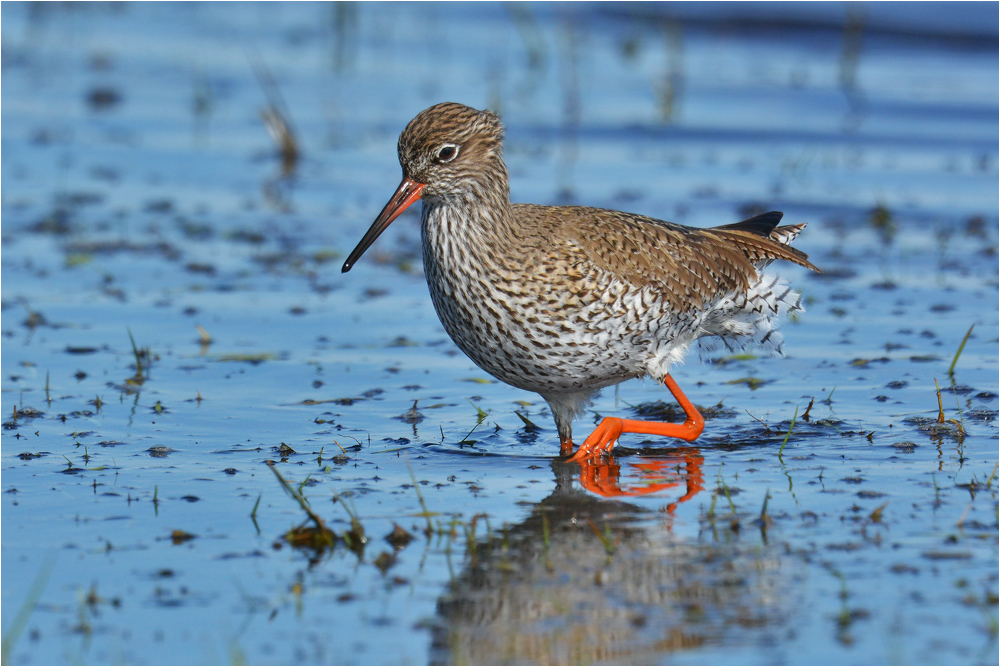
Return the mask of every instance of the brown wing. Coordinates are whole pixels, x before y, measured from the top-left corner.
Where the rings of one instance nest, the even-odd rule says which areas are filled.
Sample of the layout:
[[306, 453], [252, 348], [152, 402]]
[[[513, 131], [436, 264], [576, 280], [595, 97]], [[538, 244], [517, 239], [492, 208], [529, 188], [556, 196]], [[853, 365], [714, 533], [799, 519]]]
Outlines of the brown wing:
[[793, 237], [798, 230], [775, 228], [781, 214], [766, 220], [753, 219], [721, 228], [699, 229], [616, 211], [579, 207], [558, 207], [559, 219], [563, 221], [558, 232], [561, 238], [579, 248], [577, 252], [599, 268], [637, 287], [649, 285], [680, 312], [699, 307], [718, 295], [747, 288], [758, 275], [756, 266], [777, 259], [783, 259], [814, 269], [804, 253], [784, 245], [771, 235]]

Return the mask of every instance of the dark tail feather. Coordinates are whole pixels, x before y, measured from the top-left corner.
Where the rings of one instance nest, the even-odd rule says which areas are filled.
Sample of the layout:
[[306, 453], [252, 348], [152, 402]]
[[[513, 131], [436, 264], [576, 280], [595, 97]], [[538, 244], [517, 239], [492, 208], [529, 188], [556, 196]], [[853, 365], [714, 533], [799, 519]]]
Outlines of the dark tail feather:
[[761, 214], [737, 223], [716, 227], [713, 229], [728, 231], [739, 231], [748, 232], [767, 239], [783, 217], [783, 212], [772, 211]]
[[763, 262], [765, 266], [775, 259], [787, 260], [815, 271], [822, 272], [808, 261], [808, 255], [788, 245], [806, 225], [802, 224], [777, 227], [783, 216], [782, 212], [772, 211], [755, 216], [741, 222], [712, 228], [706, 231], [713, 232], [735, 244], [742, 250], [750, 261], [755, 264]]

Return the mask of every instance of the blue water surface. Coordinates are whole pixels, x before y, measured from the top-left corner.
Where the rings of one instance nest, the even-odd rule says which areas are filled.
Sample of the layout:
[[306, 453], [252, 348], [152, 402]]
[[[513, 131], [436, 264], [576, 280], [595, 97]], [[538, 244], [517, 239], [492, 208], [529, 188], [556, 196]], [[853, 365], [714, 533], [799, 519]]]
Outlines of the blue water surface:
[[[2, 264], [2, 625], [5, 663], [94, 663], [699, 663], [997, 663], [998, 12], [996, 3], [757, 3], [415, 4], [211, 3], [67, 4], [2, 4]], [[727, 224], [768, 209], [809, 225], [796, 243], [824, 273], [774, 266], [803, 295], [806, 312], [783, 326], [786, 356], [734, 355], [724, 348], [691, 355], [673, 376], [709, 417], [704, 435], [691, 447], [642, 436], [624, 436], [608, 466], [590, 473], [558, 460], [558, 437], [544, 400], [491, 379], [453, 346], [434, 314], [422, 274], [417, 213], [402, 215], [348, 275], [339, 267], [398, 184], [397, 135], [418, 111], [446, 99], [496, 110], [507, 125], [505, 150], [514, 201], [619, 208], [695, 226]], [[667, 391], [639, 380], [605, 391], [575, 428], [582, 435], [604, 415], [670, 419]], [[285, 533], [310, 521], [267, 461], [342, 539], [328, 549], [293, 548]], [[278, 109], [293, 129], [299, 159], [285, 167], [261, 113]], [[386, 539], [398, 524], [412, 540]]]

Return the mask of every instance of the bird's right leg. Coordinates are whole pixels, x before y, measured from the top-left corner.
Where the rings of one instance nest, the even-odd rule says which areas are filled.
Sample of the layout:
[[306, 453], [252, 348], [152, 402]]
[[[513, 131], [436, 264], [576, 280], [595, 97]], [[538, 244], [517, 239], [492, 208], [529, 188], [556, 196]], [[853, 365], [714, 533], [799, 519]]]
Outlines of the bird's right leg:
[[622, 419], [615, 417], [605, 417], [569, 460], [578, 462], [609, 453], [622, 433], [635, 433], [679, 438], [691, 442], [698, 438], [704, 428], [704, 419], [697, 409], [684, 394], [669, 374], [665, 376], [664, 383], [685, 412], [686, 420], [681, 424]]

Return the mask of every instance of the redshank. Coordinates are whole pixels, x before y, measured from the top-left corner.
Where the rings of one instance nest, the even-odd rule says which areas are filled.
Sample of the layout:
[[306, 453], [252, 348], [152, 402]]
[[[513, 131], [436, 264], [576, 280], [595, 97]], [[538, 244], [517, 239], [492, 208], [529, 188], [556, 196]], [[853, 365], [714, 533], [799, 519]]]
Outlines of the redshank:
[[570, 459], [580, 462], [610, 451], [623, 432], [696, 440], [704, 428], [704, 419], [668, 373], [672, 365], [681, 362], [688, 347], [700, 337], [716, 336], [732, 347], [755, 343], [780, 350], [780, 335], [773, 329], [780, 314], [801, 310], [800, 297], [783, 282], [762, 270], [776, 258], [817, 270], [802, 252], [788, 245], [806, 225], [777, 226], [783, 214], [773, 211], [733, 224], [703, 230], [619, 211], [585, 207], [511, 204], [508, 174], [502, 155], [504, 127], [496, 114], [455, 103], [440, 103], [420, 112], [407, 126], [397, 142], [403, 181], [342, 267], [346, 273], [395, 218], [418, 199], [423, 199], [421, 226], [424, 270], [433, 304], [444, 327], [457, 346], [485, 371], [512, 386], [539, 393], [551, 407], [564, 455], [572, 453], [572, 421], [583, 412], [601, 388], [646, 375], [667, 386], [686, 414], [684, 423], [664, 423], [605, 417]]

